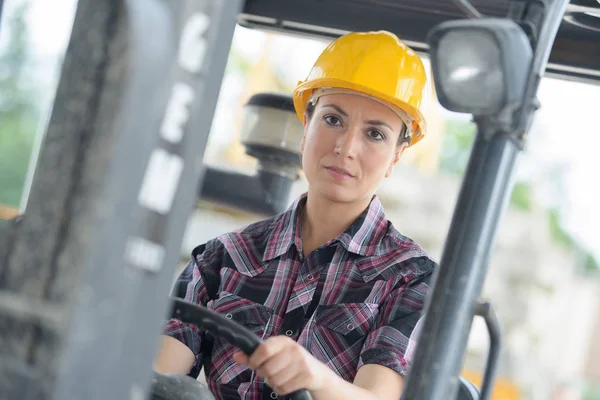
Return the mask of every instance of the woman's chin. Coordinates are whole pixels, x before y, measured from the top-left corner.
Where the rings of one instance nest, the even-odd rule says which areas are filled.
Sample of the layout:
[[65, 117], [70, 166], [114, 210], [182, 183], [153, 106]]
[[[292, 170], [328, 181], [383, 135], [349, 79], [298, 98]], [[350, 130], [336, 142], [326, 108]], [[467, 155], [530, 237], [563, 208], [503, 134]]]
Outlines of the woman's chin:
[[318, 188], [319, 190], [314, 193], [329, 201], [339, 203], [351, 203], [356, 201], [362, 196], [358, 196], [354, 191], [349, 188], [341, 187], [340, 185], [330, 184], [323, 184]]

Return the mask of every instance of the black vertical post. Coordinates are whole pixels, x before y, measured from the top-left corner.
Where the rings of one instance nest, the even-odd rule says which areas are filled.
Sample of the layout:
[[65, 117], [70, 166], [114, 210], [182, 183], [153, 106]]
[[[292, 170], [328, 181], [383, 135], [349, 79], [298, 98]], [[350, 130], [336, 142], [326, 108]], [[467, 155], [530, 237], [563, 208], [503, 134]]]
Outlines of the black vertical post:
[[[3, 6], [4, 0], [0, 0], [0, 22], [2, 17]], [[0, 24], [0, 29], [1, 27], [1, 22]]]
[[447, 238], [428, 308], [426, 320], [424, 324], [405, 393], [405, 399], [454, 399], [458, 388], [457, 384], [477, 300], [481, 292], [487, 271], [488, 257], [500, 216], [504, 208], [506, 198], [510, 191], [510, 183], [518, 151], [515, 144], [506, 136], [495, 136], [490, 139], [479, 133], [476, 138]]
[[569, 0], [555, 0], [547, 3], [544, 17], [539, 27], [539, 33], [534, 48], [534, 56], [522, 107], [514, 116], [514, 129], [509, 132], [500, 130], [484, 118], [476, 118], [479, 128], [462, 185], [431, 295], [421, 337], [414, 356], [414, 363], [409, 374], [403, 398], [407, 400], [446, 400], [456, 398], [458, 382], [475, 310], [486, 276], [490, 251], [507, 198], [512, 188], [512, 176], [520, 146], [524, 141], [535, 111], [537, 89], [545, 68], [551, 48], [567, 4]]

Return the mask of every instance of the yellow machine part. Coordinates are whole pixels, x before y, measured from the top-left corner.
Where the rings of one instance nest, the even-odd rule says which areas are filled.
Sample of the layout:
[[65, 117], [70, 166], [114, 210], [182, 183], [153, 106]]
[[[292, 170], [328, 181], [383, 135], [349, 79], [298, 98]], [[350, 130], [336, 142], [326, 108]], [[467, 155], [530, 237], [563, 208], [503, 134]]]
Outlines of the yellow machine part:
[[[507, 379], [499, 377], [495, 380], [494, 389], [489, 400], [521, 400], [520, 390], [516, 384]], [[478, 371], [468, 370], [463, 370], [461, 374], [462, 376], [472, 382], [480, 388], [483, 380], [483, 373]]]

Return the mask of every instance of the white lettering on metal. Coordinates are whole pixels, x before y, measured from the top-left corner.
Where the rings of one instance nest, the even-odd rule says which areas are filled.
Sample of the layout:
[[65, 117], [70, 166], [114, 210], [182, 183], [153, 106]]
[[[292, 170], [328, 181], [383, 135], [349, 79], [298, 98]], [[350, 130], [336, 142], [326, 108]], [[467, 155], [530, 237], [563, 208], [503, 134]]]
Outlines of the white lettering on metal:
[[204, 13], [198, 12], [191, 16], [184, 27], [180, 41], [178, 61], [181, 67], [192, 73], [196, 73], [200, 71], [204, 60], [207, 47], [207, 42], [204, 35], [210, 25], [210, 18]]
[[195, 94], [192, 88], [188, 85], [184, 83], [178, 82], [173, 87], [170, 99], [168, 103], [161, 128], [161, 136], [166, 140], [172, 143], [178, 143], [182, 140], [184, 132], [184, 128], [189, 119], [189, 112], [188, 108], [195, 98]]
[[182, 158], [176, 155], [170, 154], [162, 149], [155, 149], [151, 155], [138, 197], [138, 203], [143, 206], [149, 209], [164, 215], [168, 214], [171, 208], [173, 199], [176, 193], [184, 163]]
[[160, 245], [139, 237], [131, 237], [127, 243], [126, 252], [126, 258], [131, 264], [143, 269], [153, 272], [157, 272], [161, 269], [163, 262], [165, 250], [163, 246]]
[[[180, 178], [184, 167], [184, 161], [182, 157], [172, 154], [161, 148], [155, 148], [152, 153], [149, 160], [138, 196], [138, 204], [150, 210], [165, 215], [171, 211], [173, 201], [179, 187]], [[203, 13], [199, 12], [192, 15], [187, 21], [182, 31], [180, 39], [177, 60], [180, 68], [195, 75], [200, 72], [205, 60], [205, 56], [208, 45], [204, 36], [210, 25], [210, 17]], [[196, 94], [191, 86], [183, 82], [175, 82], [172, 89], [160, 130], [161, 137], [173, 144], [177, 144], [181, 142], [190, 117], [190, 106], [196, 98]], [[159, 272], [164, 262], [165, 249], [162, 245], [140, 237], [136, 236], [129, 238], [125, 256], [128, 262], [137, 267], [152, 272]]]

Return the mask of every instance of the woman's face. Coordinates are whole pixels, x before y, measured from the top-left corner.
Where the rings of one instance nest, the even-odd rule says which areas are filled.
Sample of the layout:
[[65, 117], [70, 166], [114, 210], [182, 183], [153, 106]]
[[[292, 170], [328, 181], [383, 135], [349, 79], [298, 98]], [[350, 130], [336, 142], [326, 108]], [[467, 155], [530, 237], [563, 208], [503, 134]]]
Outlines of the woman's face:
[[350, 94], [331, 94], [320, 97], [315, 107], [312, 117], [305, 116], [305, 133], [302, 143], [303, 159], [303, 168], [310, 186], [310, 192], [333, 201], [347, 203], [362, 201], [369, 201], [384, 178], [390, 175], [407, 143], [397, 146], [403, 124], [399, 117], [390, 109], [384, 105], [366, 97]]

